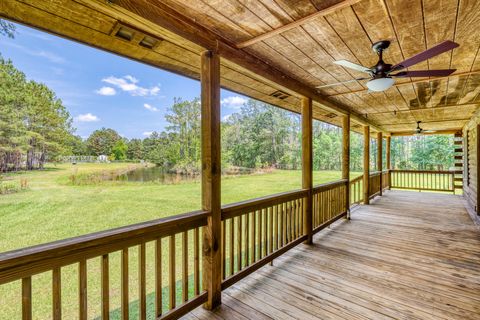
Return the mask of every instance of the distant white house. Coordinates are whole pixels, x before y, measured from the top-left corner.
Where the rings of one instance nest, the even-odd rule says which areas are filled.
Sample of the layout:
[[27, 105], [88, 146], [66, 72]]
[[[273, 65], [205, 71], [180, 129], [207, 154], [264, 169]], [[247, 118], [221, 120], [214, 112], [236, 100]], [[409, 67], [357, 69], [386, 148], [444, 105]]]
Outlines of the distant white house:
[[98, 162], [109, 162], [108, 157], [107, 155], [99, 155], [97, 159]]

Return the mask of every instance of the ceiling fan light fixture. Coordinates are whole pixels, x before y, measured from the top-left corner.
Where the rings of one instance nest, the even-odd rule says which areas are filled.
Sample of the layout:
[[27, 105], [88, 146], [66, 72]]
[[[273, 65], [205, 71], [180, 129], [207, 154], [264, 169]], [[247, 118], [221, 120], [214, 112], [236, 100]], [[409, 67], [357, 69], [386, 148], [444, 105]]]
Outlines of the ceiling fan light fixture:
[[384, 78], [379, 78], [368, 81], [366, 84], [369, 90], [379, 92], [384, 91], [390, 88], [395, 83], [394, 79], [386, 77]]

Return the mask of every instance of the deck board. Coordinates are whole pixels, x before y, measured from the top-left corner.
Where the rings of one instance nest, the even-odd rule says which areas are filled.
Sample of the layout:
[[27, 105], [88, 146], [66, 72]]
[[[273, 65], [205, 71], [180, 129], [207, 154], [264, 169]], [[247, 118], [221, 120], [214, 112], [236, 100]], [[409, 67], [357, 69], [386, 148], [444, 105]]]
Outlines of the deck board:
[[275, 260], [273, 266], [266, 266], [223, 292], [223, 306], [211, 313], [199, 307], [184, 319], [419, 319], [480, 319], [480, 232], [470, 219], [461, 197], [438, 193], [423, 193], [407, 191], [389, 191], [382, 197], [375, 199], [370, 206], [360, 206], [353, 212], [351, 221], [341, 220], [316, 235], [312, 246], [300, 245]]

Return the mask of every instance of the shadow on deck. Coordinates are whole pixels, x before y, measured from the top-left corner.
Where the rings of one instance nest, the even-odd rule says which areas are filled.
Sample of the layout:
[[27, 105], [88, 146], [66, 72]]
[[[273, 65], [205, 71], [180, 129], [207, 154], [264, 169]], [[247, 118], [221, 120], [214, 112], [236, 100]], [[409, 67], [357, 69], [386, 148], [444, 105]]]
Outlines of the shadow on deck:
[[384, 196], [373, 201], [371, 205], [357, 207], [353, 212], [351, 221], [341, 220], [315, 236], [313, 246], [299, 245], [274, 261], [274, 266], [266, 266], [223, 292], [223, 305], [212, 313], [199, 307], [182, 319], [384, 319], [388, 318], [407, 319], [480, 319], [480, 232], [469, 217], [461, 197], [437, 193], [424, 193], [405, 191], [389, 191]]

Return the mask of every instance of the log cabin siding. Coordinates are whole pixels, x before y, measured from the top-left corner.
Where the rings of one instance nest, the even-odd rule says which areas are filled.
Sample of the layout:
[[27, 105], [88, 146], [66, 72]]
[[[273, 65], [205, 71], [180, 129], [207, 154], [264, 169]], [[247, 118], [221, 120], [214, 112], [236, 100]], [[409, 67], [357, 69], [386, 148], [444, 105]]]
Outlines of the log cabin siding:
[[480, 146], [479, 143], [478, 128], [480, 124], [480, 115], [476, 114], [465, 126], [463, 129], [464, 143], [463, 149], [464, 161], [463, 188], [463, 193], [466, 200], [477, 213], [479, 213], [478, 208], [478, 198], [479, 196], [477, 191], [478, 187], [478, 181], [479, 179], [477, 170], [478, 164], [478, 150]]

